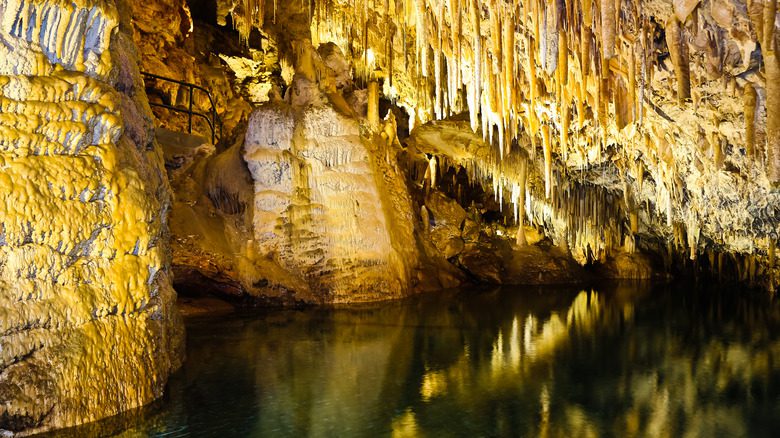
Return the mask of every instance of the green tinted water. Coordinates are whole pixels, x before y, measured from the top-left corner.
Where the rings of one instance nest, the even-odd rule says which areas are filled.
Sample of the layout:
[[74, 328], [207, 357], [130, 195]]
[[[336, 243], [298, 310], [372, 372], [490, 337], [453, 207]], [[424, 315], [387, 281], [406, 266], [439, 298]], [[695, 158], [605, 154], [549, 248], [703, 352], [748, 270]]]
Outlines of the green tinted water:
[[147, 409], [71, 432], [80, 436], [121, 432], [121, 436], [305, 437], [394, 436], [460, 437], [487, 436], [703, 436], [773, 436], [780, 432], [780, 306], [764, 294], [628, 285], [595, 289], [515, 288], [435, 294], [404, 301], [352, 308], [273, 311], [188, 321], [187, 364], [171, 379], [164, 399]]

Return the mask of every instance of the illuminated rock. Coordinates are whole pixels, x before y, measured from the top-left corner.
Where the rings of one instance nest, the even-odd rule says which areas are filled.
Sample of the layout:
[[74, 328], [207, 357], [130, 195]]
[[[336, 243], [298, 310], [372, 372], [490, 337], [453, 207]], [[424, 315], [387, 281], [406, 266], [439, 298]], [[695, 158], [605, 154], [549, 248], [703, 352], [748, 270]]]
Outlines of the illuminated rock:
[[166, 213], [171, 199], [159, 149], [155, 146], [150, 115], [138, 73], [129, 36], [118, 30], [120, 15], [114, 2], [84, 0], [70, 3], [8, 0], [0, 3], [0, 185], [3, 196], [0, 218], [0, 428], [23, 434], [92, 421], [143, 405], [160, 396], [168, 375], [181, 361], [182, 328], [173, 304], [175, 294], [170, 284]]
[[254, 180], [254, 240], [259, 253], [275, 260], [293, 275], [305, 279], [310, 289], [301, 299], [327, 302], [352, 302], [404, 296], [411, 291], [409, 269], [413, 260], [404, 260], [398, 248], [406, 243], [396, 240], [390, 230], [397, 219], [389, 210], [389, 193], [378, 173], [377, 157], [368, 142], [360, 136], [357, 122], [346, 118], [327, 106], [298, 109], [284, 105], [269, 105], [256, 110], [251, 118], [245, 146], [244, 158]]
[[[573, 253], [608, 252], [624, 246], [623, 228], [631, 229], [640, 246], [654, 242], [651, 249], [662, 252], [668, 243], [674, 253], [695, 258], [711, 248], [744, 257], [757, 255], [766, 272], [778, 269], [768, 265], [769, 242], [776, 238], [780, 214], [780, 195], [775, 188], [778, 180], [775, 89], [777, 24], [776, 1], [739, 3], [731, 1], [555, 2], [530, 1], [513, 4], [486, 1], [422, 0], [401, 5], [375, 5], [365, 0], [342, 0], [315, 5], [311, 27], [315, 40], [336, 42], [358, 72], [368, 68], [366, 53], [372, 53], [372, 71], [384, 80], [384, 94], [409, 112], [412, 126], [468, 111], [470, 127], [498, 150], [486, 158], [474, 157], [499, 192], [511, 193], [515, 178], [513, 141], [533, 160], [544, 158], [545, 199], [552, 200], [558, 187], [567, 186], [569, 178], [602, 187], [613, 194], [629, 191], [634, 204], [625, 206], [626, 217], [614, 217], [618, 238], [567, 239]], [[553, 224], [544, 223], [551, 236], [571, 233]]]

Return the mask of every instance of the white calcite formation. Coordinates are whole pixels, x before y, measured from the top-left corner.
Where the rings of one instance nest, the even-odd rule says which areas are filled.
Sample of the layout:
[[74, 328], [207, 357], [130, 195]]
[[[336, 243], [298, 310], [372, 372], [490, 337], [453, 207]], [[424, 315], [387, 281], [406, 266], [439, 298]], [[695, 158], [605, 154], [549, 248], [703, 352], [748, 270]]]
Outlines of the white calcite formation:
[[92, 421], [143, 405], [160, 396], [168, 376], [181, 360], [182, 329], [173, 307], [175, 295], [170, 283], [166, 214], [171, 199], [160, 152], [154, 142], [150, 113], [137, 70], [132, 41], [121, 28], [117, 3], [102, 0], [52, 1], [30, 0], [0, 0], [0, 192], [4, 193], [0, 205], [0, 432], [25, 434]]
[[294, 276], [305, 280], [309, 290], [301, 298], [311, 294], [317, 302], [351, 302], [395, 298], [408, 294], [411, 288], [410, 269], [416, 261], [410, 217], [398, 217], [412, 208], [396, 212], [390, 186], [402, 187], [403, 179], [390, 173], [391, 164], [377, 162], [385, 159], [370, 141], [361, 137], [357, 120], [342, 116], [327, 104], [300, 108], [281, 103], [263, 106], [254, 112], [250, 119], [243, 156], [254, 181], [254, 248], [260, 254], [272, 258]]

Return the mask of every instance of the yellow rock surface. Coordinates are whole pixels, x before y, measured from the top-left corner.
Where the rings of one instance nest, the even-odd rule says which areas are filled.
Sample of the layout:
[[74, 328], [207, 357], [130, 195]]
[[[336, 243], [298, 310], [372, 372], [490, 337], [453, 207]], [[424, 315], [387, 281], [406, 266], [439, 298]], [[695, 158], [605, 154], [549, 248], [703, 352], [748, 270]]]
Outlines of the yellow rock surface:
[[[0, 6], [0, 46], [0, 230], [0, 428], [23, 434], [92, 421], [142, 405], [160, 396], [168, 374], [180, 361], [181, 326], [172, 308], [175, 295], [169, 283], [166, 212], [170, 197], [159, 152], [133, 142], [127, 134], [151, 129], [124, 118], [121, 110], [131, 104], [145, 114], [143, 97], [124, 95], [116, 90], [113, 73], [135, 69], [130, 63], [114, 64], [109, 42], [115, 39], [119, 19], [114, 1], [79, 0], [71, 2], [10, 0]], [[17, 62], [9, 47], [28, 62]], [[148, 116], [140, 123], [150, 125]]]

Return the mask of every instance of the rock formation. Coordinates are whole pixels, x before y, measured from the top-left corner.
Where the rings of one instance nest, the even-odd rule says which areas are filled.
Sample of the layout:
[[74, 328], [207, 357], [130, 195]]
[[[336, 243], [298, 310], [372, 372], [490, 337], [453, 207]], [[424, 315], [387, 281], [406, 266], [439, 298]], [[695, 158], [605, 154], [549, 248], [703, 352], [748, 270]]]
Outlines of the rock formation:
[[0, 429], [23, 434], [88, 422], [145, 404], [161, 395], [167, 376], [181, 361], [182, 326], [173, 307], [175, 295], [170, 282], [167, 216], [171, 196], [162, 164], [162, 155], [154, 140], [152, 120], [138, 72], [132, 44], [119, 2], [86, 0], [72, 3], [4, 0], [0, 4], [0, 179], [3, 201], [0, 210]]
[[[383, 132], [377, 119], [373, 128], [369, 118], [360, 118], [361, 106], [351, 107], [342, 93], [351, 88], [351, 75], [338, 68], [345, 64], [342, 55], [326, 45], [320, 48], [324, 58], [306, 40], [298, 41], [296, 72], [285, 99], [263, 104], [252, 113], [244, 141], [217, 155], [205, 157], [206, 165], [193, 167], [175, 187], [204, 187], [203, 191], [178, 190], [192, 201], [176, 205], [173, 212], [175, 235], [210, 236], [226, 245], [183, 239], [182, 248], [187, 257], [175, 258], [182, 283], [194, 282], [202, 276], [227, 285], [223, 290], [235, 295], [247, 295], [276, 302], [339, 303], [383, 300], [405, 296], [416, 290], [458, 285], [455, 269], [444, 267], [441, 275], [429, 264], [445, 266], [447, 262], [432, 249], [426, 251], [415, 232], [416, 222], [403, 171], [399, 168], [397, 155], [400, 151], [391, 117], [381, 125], [390, 127]], [[209, 225], [206, 217], [216, 215], [222, 218], [219, 227]], [[213, 270], [200, 262], [207, 256], [216, 265]], [[231, 229], [225, 233], [214, 228]], [[180, 221], [177, 216], [192, 218]]]

